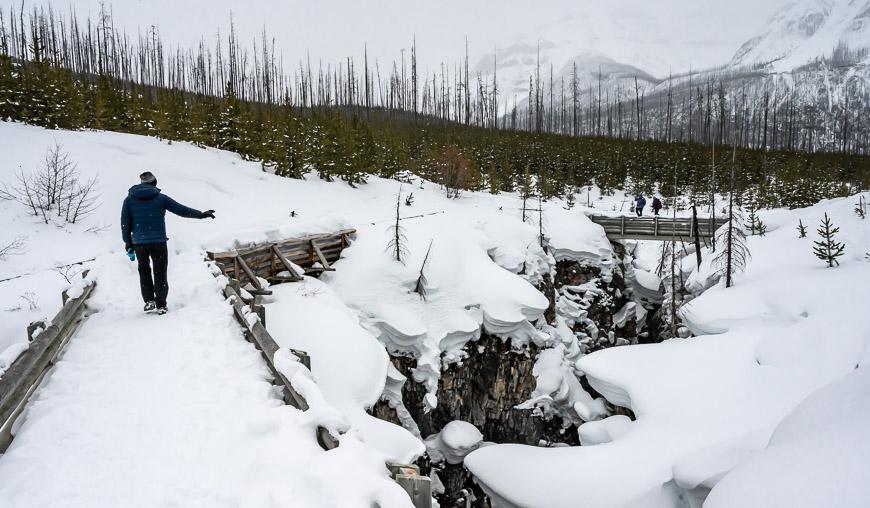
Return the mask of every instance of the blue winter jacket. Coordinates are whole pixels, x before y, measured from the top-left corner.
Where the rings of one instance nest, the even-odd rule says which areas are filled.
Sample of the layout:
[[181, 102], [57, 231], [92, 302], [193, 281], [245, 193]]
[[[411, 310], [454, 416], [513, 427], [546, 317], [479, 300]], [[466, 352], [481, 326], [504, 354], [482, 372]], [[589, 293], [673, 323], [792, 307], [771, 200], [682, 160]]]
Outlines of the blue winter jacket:
[[181, 217], [201, 219], [205, 217], [202, 212], [185, 206], [162, 194], [158, 187], [148, 184], [138, 184], [129, 189], [128, 196], [123, 203], [121, 215], [121, 226], [123, 242], [135, 245], [166, 242], [165, 214], [166, 210]]

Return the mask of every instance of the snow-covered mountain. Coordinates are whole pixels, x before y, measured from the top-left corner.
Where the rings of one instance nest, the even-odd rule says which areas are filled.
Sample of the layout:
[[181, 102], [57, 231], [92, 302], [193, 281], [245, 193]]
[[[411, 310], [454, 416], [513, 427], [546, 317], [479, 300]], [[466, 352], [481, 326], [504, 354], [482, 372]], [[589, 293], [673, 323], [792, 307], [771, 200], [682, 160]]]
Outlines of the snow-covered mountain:
[[870, 0], [800, 0], [783, 8], [770, 19], [762, 32], [745, 42], [737, 51], [730, 63], [731, 67], [760, 66], [770, 66], [776, 71], [787, 72], [822, 57], [831, 57], [835, 52], [844, 50], [857, 51], [870, 49]]

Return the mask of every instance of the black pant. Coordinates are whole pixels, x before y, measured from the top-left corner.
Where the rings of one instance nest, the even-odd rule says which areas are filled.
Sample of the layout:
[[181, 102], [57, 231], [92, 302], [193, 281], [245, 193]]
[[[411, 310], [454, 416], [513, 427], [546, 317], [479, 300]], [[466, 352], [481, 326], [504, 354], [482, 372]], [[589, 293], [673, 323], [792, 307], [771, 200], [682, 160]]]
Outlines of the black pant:
[[[167, 271], [168, 259], [167, 242], [134, 245], [134, 249], [138, 262], [138, 270], [140, 278], [140, 286], [144, 302], [155, 301], [158, 308], [166, 306], [166, 300], [168, 293]], [[152, 277], [152, 263], [153, 265], [153, 280]]]
[[638, 207], [637, 209], [636, 207], [636, 213], [638, 217], [642, 216], [643, 212], [643, 208], [642, 207]]

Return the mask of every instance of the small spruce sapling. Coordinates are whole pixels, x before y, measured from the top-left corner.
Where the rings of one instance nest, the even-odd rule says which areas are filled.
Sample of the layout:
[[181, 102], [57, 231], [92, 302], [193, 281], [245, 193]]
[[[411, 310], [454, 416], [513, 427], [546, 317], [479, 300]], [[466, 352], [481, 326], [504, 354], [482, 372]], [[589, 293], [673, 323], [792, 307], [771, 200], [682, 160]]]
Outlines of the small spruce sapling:
[[412, 191], [405, 199], [405, 205], [409, 207], [411, 207], [413, 205], [414, 199], [414, 195]]
[[746, 192], [745, 200], [747, 204], [747, 224], [749, 228], [751, 236], [764, 236], [767, 230], [767, 226], [762, 221], [757, 212], [758, 210], [758, 200], [756, 191]]
[[857, 216], [862, 220], [866, 218], [867, 212], [867, 204], [864, 199], [863, 195], [861, 195], [858, 202], [854, 211]]
[[575, 189], [569, 188], [566, 198], [565, 203], [565, 209], [570, 210], [576, 205]]
[[817, 231], [822, 241], [815, 241], [813, 251], [816, 256], [827, 264], [827, 267], [839, 266], [838, 258], [843, 255], [845, 245], [841, 242], [836, 241], [834, 237], [839, 231], [839, 227], [834, 226], [826, 212]]
[[799, 218], [799, 223], [797, 227], [797, 229], [799, 233], [799, 238], [805, 238], [807, 235], [807, 229], [805, 225], [803, 225], [801, 220]]

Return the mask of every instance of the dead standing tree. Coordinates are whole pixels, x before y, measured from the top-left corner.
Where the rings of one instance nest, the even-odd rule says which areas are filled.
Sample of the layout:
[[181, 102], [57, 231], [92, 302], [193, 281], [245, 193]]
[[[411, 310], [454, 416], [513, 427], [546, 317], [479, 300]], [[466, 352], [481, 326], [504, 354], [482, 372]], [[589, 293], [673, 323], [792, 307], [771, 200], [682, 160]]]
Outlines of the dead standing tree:
[[407, 238], [405, 234], [403, 226], [401, 224], [401, 214], [400, 216], [402, 198], [401, 187], [397, 197], [395, 212], [395, 223], [388, 228], [390, 235], [390, 239], [387, 245], [387, 250], [396, 261], [404, 264], [404, 257], [408, 256], [407, 243]]
[[750, 257], [742, 219], [742, 211], [739, 207], [735, 208], [736, 179], [735, 173], [736, 165], [736, 142], [733, 148], [730, 182], [728, 214], [730, 220], [724, 227], [717, 232], [718, 241], [724, 247], [714, 259], [714, 265], [721, 276], [725, 278], [726, 286], [730, 288], [733, 284], [733, 275], [737, 272], [743, 271]]

